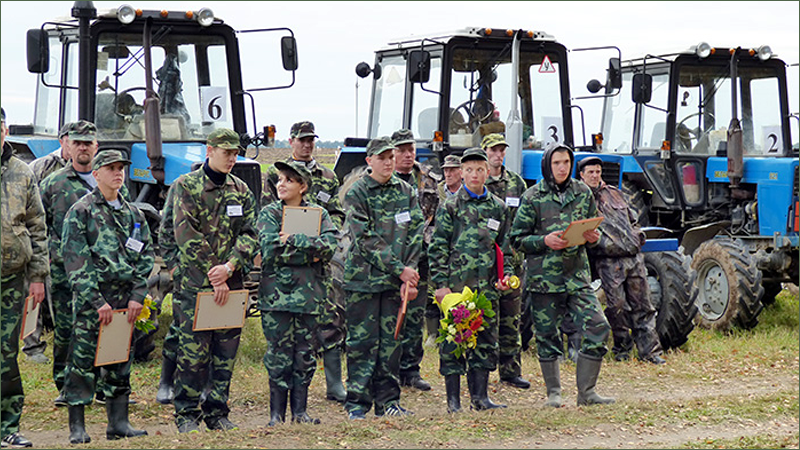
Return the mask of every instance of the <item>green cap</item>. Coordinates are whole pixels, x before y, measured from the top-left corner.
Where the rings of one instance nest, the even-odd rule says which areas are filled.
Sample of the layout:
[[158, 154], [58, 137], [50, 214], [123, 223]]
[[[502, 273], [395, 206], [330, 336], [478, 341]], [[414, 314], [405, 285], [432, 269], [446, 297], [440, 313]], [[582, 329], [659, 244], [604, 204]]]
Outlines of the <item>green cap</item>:
[[313, 123], [309, 121], [304, 121], [293, 124], [290, 131], [290, 138], [302, 138], [311, 136], [318, 137], [315, 133], [315, 129]]
[[306, 185], [310, 188], [312, 184], [312, 174], [302, 162], [293, 161], [290, 163], [279, 161], [274, 163], [274, 166], [280, 171], [285, 171], [296, 174]]
[[478, 160], [483, 161], [489, 161], [485, 151], [482, 149], [477, 147], [473, 147], [468, 149], [463, 152], [461, 159], [462, 164], [468, 161]]
[[391, 135], [391, 139], [394, 145], [397, 146], [405, 144], [415, 143], [414, 135], [411, 130], [407, 129], [401, 129], [396, 131]]
[[94, 157], [92, 164], [92, 169], [97, 170], [102, 167], [116, 162], [122, 162], [127, 165], [131, 164], [131, 162], [122, 151], [109, 149], [101, 151]]
[[461, 166], [461, 158], [456, 155], [452, 154], [446, 156], [443, 163], [442, 168], [460, 168]]
[[509, 145], [505, 140], [504, 136], [498, 133], [493, 133], [486, 135], [483, 139], [481, 143], [481, 148], [485, 150], [494, 146], [502, 144], [502, 145], [509, 146]]
[[207, 144], [212, 147], [224, 149], [241, 149], [239, 134], [233, 130], [225, 128], [220, 128], [213, 131], [208, 135]]
[[68, 135], [69, 133], [75, 129], [76, 122], [68, 122], [63, 125], [60, 130], [58, 134], [59, 139], [63, 137]]
[[91, 142], [96, 140], [96, 127], [94, 123], [84, 120], [79, 121], [71, 124], [71, 128], [68, 132], [69, 139], [73, 141], [80, 141]]
[[393, 150], [396, 148], [392, 141], [388, 136], [382, 137], [370, 140], [367, 146], [367, 156], [371, 156], [378, 155], [384, 152], [389, 150]]

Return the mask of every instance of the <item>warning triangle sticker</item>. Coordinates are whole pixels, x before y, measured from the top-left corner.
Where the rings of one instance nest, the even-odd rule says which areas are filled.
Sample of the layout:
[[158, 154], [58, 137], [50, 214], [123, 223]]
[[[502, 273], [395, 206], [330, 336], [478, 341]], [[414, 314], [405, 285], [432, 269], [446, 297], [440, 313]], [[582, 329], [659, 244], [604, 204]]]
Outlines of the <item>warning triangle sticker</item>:
[[540, 72], [538, 73], [556, 73], [556, 70], [551, 61], [547, 55], [545, 55], [543, 60], [538, 71]]

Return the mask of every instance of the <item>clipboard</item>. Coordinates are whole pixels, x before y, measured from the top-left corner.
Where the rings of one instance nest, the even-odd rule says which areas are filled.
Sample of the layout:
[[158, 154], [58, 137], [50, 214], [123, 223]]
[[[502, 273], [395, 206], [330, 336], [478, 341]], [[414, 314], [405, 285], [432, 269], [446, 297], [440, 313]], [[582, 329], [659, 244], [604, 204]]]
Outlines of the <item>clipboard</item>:
[[208, 331], [221, 329], [240, 328], [244, 325], [248, 302], [249, 290], [243, 289], [229, 292], [229, 297], [224, 306], [220, 306], [214, 302], [214, 292], [201, 292], [197, 294], [194, 320], [192, 331]]
[[94, 365], [97, 367], [111, 364], [122, 363], [128, 361], [130, 354], [130, 350], [134, 324], [128, 322], [128, 309], [120, 309], [112, 311], [112, 321], [107, 325], [101, 325], [99, 331]]
[[36, 330], [39, 316], [41, 303], [33, 306], [33, 295], [29, 295], [25, 300], [25, 307], [22, 320], [20, 340], [23, 340], [30, 335]]
[[569, 226], [560, 236], [560, 238], [569, 241], [568, 247], [580, 245], [584, 244], [586, 241], [583, 237], [583, 233], [588, 230], [593, 230], [597, 228], [604, 219], [604, 217], [600, 217], [590, 218], [571, 222]]
[[294, 206], [284, 206], [282, 214], [282, 221], [281, 232], [288, 234], [304, 234], [310, 236], [319, 236], [322, 216], [322, 208], [317, 207], [303, 206], [298, 207]]

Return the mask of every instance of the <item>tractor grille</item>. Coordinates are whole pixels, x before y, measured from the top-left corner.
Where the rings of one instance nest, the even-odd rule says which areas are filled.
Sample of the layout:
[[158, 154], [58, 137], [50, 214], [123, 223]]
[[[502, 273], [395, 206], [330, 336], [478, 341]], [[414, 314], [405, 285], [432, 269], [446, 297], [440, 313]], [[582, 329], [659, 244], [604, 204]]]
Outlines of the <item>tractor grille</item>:
[[602, 168], [602, 178], [605, 183], [612, 186], [619, 187], [620, 165], [619, 163], [613, 162], [603, 161]]

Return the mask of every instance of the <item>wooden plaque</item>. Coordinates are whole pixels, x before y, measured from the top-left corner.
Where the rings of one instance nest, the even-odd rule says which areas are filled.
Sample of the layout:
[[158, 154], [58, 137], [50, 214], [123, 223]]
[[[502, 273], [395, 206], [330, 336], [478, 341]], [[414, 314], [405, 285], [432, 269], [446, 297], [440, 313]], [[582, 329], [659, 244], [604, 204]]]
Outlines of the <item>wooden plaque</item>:
[[583, 233], [588, 230], [593, 230], [597, 228], [604, 219], [604, 217], [597, 217], [593, 218], [585, 219], [572, 222], [566, 230], [560, 235], [561, 239], [569, 241], [568, 247], [580, 245], [584, 244], [586, 241], [583, 237]]
[[242, 290], [230, 291], [228, 300], [223, 307], [214, 302], [214, 292], [201, 292], [197, 294], [193, 331], [206, 331], [219, 329], [238, 328], [243, 327], [248, 303], [249, 290], [245, 289]]
[[288, 234], [304, 234], [310, 236], [318, 236], [320, 232], [322, 213], [322, 208], [316, 207], [304, 207], [284, 206], [282, 218], [282, 223], [281, 232]]
[[108, 325], [101, 325], [99, 330], [95, 361], [94, 366], [100, 366], [125, 362], [129, 360], [131, 341], [133, 332], [134, 324], [128, 322], [128, 309], [121, 309], [119, 310], [114, 310], [112, 320]]
[[29, 295], [25, 300], [24, 310], [22, 320], [20, 340], [23, 340], [30, 335], [36, 330], [40, 311], [40, 304], [34, 305], [33, 295]]

